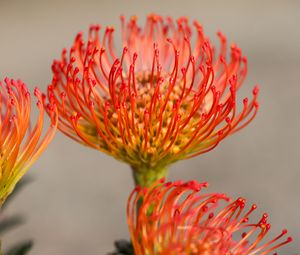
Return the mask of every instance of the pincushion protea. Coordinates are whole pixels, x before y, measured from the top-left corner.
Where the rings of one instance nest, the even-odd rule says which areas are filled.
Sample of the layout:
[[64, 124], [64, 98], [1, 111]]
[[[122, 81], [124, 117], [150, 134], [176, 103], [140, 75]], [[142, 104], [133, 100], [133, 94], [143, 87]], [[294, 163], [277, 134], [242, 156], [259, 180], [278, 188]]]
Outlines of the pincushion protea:
[[[287, 230], [283, 230], [281, 234], [271, 240], [267, 241], [265, 237], [272, 226], [267, 221], [268, 215], [264, 214], [258, 222], [250, 222], [249, 217], [256, 208], [254, 204], [250, 209], [245, 209], [246, 200], [242, 198], [239, 198], [233, 202], [229, 202], [229, 198], [223, 194], [215, 193], [200, 193], [201, 189], [207, 186], [207, 183], [199, 183], [192, 181], [185, 183], [181, 182], [165, 183], [162, 181], [156, 183], [149, 188], [135, 188], [129, 198], [127, 210], [128, 223], [132, 242], [136, 255], [168, 255], [199, 254], [203, 255], [207, 254], [212, 255], [260, 255], [271, 254], [280, 247], [292, 241], [291, 237], [284, 239], [282, 238], [287, 234]], [[225, 206], [220, 205], [225, 202]]]
[[178, 160], [192, 157], [212, 150], [227, 136], [236, 132], [247, 125], [255, 117], [258, 107], [257, 99], [258, 87], [254, 87], [252, 100], [244, 99], [240, 112], [236, 106], [237, 92], [244, 80], [247, 72], [247, 60], [234, 43], [228, 53], [226, 39], [219, 31], [220, 47], [219, 54], [204, 33], [201, 26], [197, 21], [191, 26], [186, 18], [179, 18], [176, 23], [169, 17], [165, 19], [157, 15], [149, 15], [144, 28], [138, 26], [136, 17], [132, 17], [127, 23], [122, 16], [122, 53], [118, 59], [114, 45], [114, 28], [108, 26], [101, 37], [99, 24], [90, 27], [88, 41], [84, 42], [82, 33], [78, 34], [69, 52], [64, 49], [60, 60], [55, 60], [52, 67], [54, 76], [52, 83], [48, 88], [48, 101], [56, 103], [59, 111], [59, 129], [66, 135], [79, 142], [104, 152], [131, 165], [137, 183], [146, 186], [166, 175], [166, 166]]
[[1, 114], [0, 119], [0, 167], [0, 208], [7, 197], [13, 190], [16, 184], [29, 168], [45, 149], [53, 137], [57, 126], [58, 118], [56, 106], [52, 104], [48, 106], [48, 111], [51, 117], [51, 124], [46, 134], [41, 139], [44, 122], [44, 111], [42, 94], [40, 92], [36, 87], [34, 94], [38, 101], [36, 106], [39, 110], [39, 115], [35, 125], [31, 127], [31, 96], [25, 84], [21, 80], [15, 81], [16, 80], [6, 78], [4, 85], [0, 80], [0, 110]]

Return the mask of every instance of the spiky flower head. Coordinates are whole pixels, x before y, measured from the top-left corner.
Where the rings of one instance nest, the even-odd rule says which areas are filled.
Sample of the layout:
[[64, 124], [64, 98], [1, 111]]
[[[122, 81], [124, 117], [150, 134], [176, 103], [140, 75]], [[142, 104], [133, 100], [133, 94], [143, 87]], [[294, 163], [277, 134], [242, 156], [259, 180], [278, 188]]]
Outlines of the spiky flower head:
[[174, 22], [172, 18], [163, 18], [157, 15], [149, 15], [143, 28], [138, 26], [136, 17], [132, 17], [127, 23], [121, 16], [122, 30], [121, 34], [122, 40], [116, 49], [124, 48], [119, 56], [115, 47], [113, 27], [106, 27], [102, 34], [100, 25], [90, 26], [87, 43], [84, 41], [82, 32], [78, 34], [69, 52], [64, 49], [60, 60], [55, 60], [52, 67], [54, 76], [52, 83], [48, 88], [48, 97], [50, 102], [56, 102], [59, 110], [59, 129], [74, 140], [106, 153], [129, 164], [137, 172], [142, 173], [146, 171], [155, 172], [178, 160], [192, 157], [212, 150], [227, 136], [236, 132], [248, 124], [255, 117], [258, 107], [257, 99], [258, 87], [253, 88], [253, 99], [244, 98], [239, 111], [237, 105], [237, 92], [244, 80], [247, 72], [247, 61], [238, 47], [233, 43], [228, 52], [227, 39], [219, 32], [220, 45], [218, 50], [204, 34], [201, 25], [195, 21], [192, 26], [185, 17]]
[[250, 216], [257, 206], [253, 205], [248, 209], [246, 209], [246, 199], [240, 198], [232, 202], [226, 195], [218, 193], [205, 193], [200, 192], [207, 184], [194, 181], [184, 183], [180, 181], [166, 183], [162, 181], [156, 183], [148, 188], [136, 187], [129, 197], [127, 211], [128, 222], [132, 244], [136, 255], [182, 255], [187, 254], [208, 255], [262, 255], [271, 254], [280, 247], [292, 241], [292, 237], [282, 238], [287, 234], [287, 230], [283, 230], [281, 234], [270, 240], [266, 237], [271, 227], [267, 221], [268, 215], [264, 214], [258, 222], [254, 222], [250, 220]]
[[44, 121], [44, 111], [42, 95], [38, 89], [35, 89], [34, 94], [38, 101], [36, 105], [39, 110], [39, 114], [35, 125], [31, 125], [31, 96], [25, 84], [21, 80], [15, 81], [16, 80], [6, 78], [3, 84], [0, 80], [0, 167], [0, 208], [7, 197], [13, 190], [16, 184], [34, 162], [46, 148], [54, 136], [58, 120], [57, 111], [56, 107], [52, 104], [47, 107], [51, 118], [51, 123], [46, 134], [42, 137]]

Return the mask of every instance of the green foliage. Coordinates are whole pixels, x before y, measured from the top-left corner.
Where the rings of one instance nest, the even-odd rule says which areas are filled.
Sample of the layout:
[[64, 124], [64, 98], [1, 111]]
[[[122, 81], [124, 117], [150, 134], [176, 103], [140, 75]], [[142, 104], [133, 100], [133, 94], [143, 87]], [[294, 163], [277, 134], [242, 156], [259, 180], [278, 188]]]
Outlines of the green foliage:
[[23, 217], [20, 215], [12, 215], [14, 216], [0, 218], [0, 235], [2, 235], [9, 230], [22, 224], [24, 221]]
[[18, 243], [18, 244], [14, 246], [5, 253], [4, 255], [23, 255], [27, 254], [30, 249], [32, 248], [33, 244], [33, 242], [31, 241], [23, 241], [25, 242]]
[[[3, 236], [7, 231], [11, 230], [20, 225], [24, 223], [24, 218], [20, 215], [8, 215], [10, 216], [5, 215], [5, 210], [7, 207], [23, 187], [32, 181], [32, 179], [27, 177], [28, 178], [25, 177], [17, 184], [13, 192], [8, 198], [5, 202], [1, 209], [0, 214], [0, 235]], [[33, 245], [33, 241], [23, 241], [16, 244], [7, 251], [3, 253], [0, 249], [0, 255], [26, 255]]]
[[134, 252], [133, 247], [130, 241], [124, 240], [117, 240], [119, 241], [115, 241], [114, 246], [115, 244], [116, 251], [113, 252], [108, 254], [109, 255], [134, 255]]

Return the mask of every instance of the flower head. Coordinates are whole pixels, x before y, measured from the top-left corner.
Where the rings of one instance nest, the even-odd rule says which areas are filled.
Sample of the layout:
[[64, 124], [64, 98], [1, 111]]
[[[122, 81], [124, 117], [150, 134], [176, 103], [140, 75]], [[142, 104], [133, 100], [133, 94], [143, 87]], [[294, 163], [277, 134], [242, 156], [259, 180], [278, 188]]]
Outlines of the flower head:
[[40, 92], [36, 87], [34, 94], [38, 101], [36, 106], [39, 110], [39, 115], [35, 125], [31, 126], [31, 96], [25, 84], [19, 80], [17, 81], [6, 78], [4, 85], [0, 80], [0, 110], [1, 114], [0, 119], [0, 197], [0, 207], [4, 202], [8, 195], [13, 191], [14, 187], [19, 180], [25, 173], [32, 164], [40, 155], [45, 149], [53, 137], [56, 129], [58, 119], [56, 105], [49, 105], [48, 110], [51, 117], [51, 124], [46, 134], [42, 137], [44, 118], [44, 111], [42, 94]]
[[264, 214], [258, 222], [252, 222], [249, 217], [256, 208], [256, 205], [252, 205], [249, 209], [246, 209], [246, 200], [241, 197], [231, 203], [229, 198], [223, 194], [215, 193], [199, 193], [203, 188], [207, 186], [207, 183], [199, 183], [192, 181], [185, 183], [179, 181], [171, 183], [156, 183], [149, 188], [136, 188], [129, 197], [127, 210], [128, 222], [131, 238], [136, 255], [171, 255], [175, 254], [220, 255], [261, 255], [270, 254], [282, 246], [292, 241], [292, 237], [282, 238], [287, 234], [287, 230], [283, 230], [282, 233], [271, 240], [267, 240], [266, 236], [272, 226], [267, 221], [268, 215]]
[[238, 47], [233, 43], [228, 53], [226, 39], [219, 31], [220, 47], [218, 51], [204, 34], [201, 25], [196, 21], [191, 26], [186, 18], [179, 18], [176, 23], [170, 18], [163, 18], [157, 15], [149, 15], [144, 28], [138, 26], [136, 17], [132, 17], [127, 23], [122, 16], [122, 44], [123, 50], [119, 57], [115, 48], [114, 27], [107, 27], [102, 33], [99, 25], [90, 26], [87, 43], [83, 39], [83, 33], [78, 34], [69, 52], [64, 49], [60, 60], [55, 60], [52, 69], [54, 74], [52, 83], [48, 88], [48, 97], [50, 102], [56, 102], [60, 114], [58, 127], [66, 135], [79, 142], [104, 152], [131, 165], [133, 169], [141, 171], [147, 169], [160, 169], [180, 159], [189, 158], [210, 151], [220, 143], [224, 138], [246, 126], [255, 117], [258, 107], [257, 99], [258, 87], [254, 87], [252, 100], [244, 99], [239, 111], [237, 105], [237, 92], [244, 80], [247, 72], [247, 61]]

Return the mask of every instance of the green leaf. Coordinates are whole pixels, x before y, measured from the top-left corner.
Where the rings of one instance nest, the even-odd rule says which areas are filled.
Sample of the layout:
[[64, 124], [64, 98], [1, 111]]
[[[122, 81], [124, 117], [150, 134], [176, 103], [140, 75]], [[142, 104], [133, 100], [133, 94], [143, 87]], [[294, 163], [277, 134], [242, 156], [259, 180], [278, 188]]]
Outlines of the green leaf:
[[4, 254], [7, 255], [24, 255], [28, 253], [32, 247], [33, 246], [33, 242], [31, 241], [25, 241], [23, 242], [18, 244], [13, 247]]
[[8, 230], [9, 230], [23, 223], [24, 223], [24, 221], [23, 217], [19, 215], [14, 215], [16, 216], [7, 217], [9, 218], [4, 218], [0, 220], [0, 235], [1, 235]]
[[118, 240], [114, 243], [116, 250], [116, 251], [112, 253], [107, 254], [109, 255], [134, 255], [134, 252], [133, 247], [130, 241], [124, 240]]

